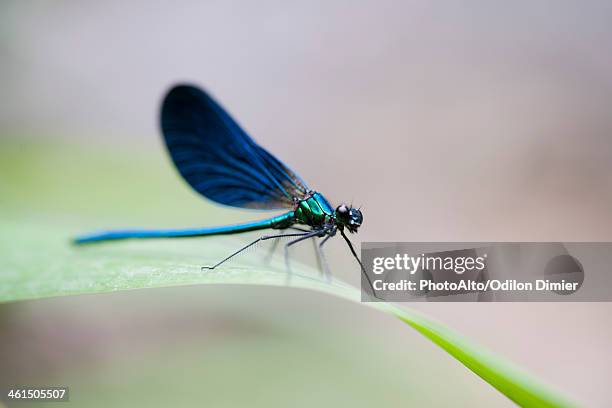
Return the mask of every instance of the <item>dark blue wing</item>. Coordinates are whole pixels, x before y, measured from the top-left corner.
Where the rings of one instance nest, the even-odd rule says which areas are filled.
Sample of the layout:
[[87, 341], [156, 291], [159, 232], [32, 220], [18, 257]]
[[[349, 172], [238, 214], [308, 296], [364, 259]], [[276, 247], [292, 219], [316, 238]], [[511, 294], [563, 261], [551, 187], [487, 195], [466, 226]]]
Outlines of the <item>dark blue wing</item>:
[[224, 110], [203, 90], [187, 85], [180, 85], [170, 89], [163, 102], [161, 116], [161, 127], [168, 149], [177, 169], [186, 181], [197, 191], [206, 197], [220, 204], [239, 207], [266, 209], [276, 209], [292, 207], [294, 197], [303, 198], [308, 190], [306, 184], [292, 171], [276, 158], [254, 142]]

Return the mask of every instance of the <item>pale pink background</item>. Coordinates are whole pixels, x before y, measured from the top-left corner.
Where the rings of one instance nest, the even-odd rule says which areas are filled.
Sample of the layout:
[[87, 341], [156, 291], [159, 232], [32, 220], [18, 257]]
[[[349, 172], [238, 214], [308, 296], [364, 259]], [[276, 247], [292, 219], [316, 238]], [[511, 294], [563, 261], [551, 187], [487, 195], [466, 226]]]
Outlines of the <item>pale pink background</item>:
[[[4, 3], [1, 8], [0, 121], [2, 128], [50, 138], [77, 138], [92, 143], [128, 143], [144, 149], [158, 149], [156, 115], [159, 99], [169, 84], [186, 79], [207, 86], [259, 141], [297, 170], [312, 186], [336, 199], [363, 205], [365, 220], [358, 241], [612, 240], [612, 115], [612, 7], [605, 2], [423, 2], [304, 2], [290, 5], [285, 2], [139, 2], [104, 2]], [[612, 365], [611, 304], [417, 304], [413, 305], [525, 367], [589, 406], [609, 406]], [[331, 258], [348, 262], [342, 245], [333, 244]], [[356, 275], [342, 276], [357, 283]]]

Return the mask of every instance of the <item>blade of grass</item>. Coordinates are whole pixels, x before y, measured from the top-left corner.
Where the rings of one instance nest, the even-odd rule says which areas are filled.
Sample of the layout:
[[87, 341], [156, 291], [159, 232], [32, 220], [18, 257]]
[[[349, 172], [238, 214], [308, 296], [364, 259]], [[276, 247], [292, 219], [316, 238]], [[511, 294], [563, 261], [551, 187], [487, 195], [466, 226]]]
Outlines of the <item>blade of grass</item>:
[[[0, 303], [49, 297], [190, 284], [230, 284], [288, 286], [318, 291], [360, 303], [360, 291], [339, 280], [328, 282], [321, 280], [315, 270], [303, 265], [294, 265], [294, 274], [289, 284], [282, 266], [276, 263], [265, 268], [258, 256], [241, 257], [237, 262], [219, 270], [202, 272], [200, 267], [226, 255], [231, 249], [223, 239], [210, 240], [124, 242], [119, 245], [101, 245], [77, 248], [68, 244], [70, 232], [66, 227], [53, 227], [48, 224], [24, 221], [0, 222]], [[522, 406], [553, 407], [573, 406], [570, 402], [524, 372], [491, 353], [473, 344], [447, 328], [413, 311], [383, 302], [361, 304], [392, 314], [421, 333], [513, 401]]]

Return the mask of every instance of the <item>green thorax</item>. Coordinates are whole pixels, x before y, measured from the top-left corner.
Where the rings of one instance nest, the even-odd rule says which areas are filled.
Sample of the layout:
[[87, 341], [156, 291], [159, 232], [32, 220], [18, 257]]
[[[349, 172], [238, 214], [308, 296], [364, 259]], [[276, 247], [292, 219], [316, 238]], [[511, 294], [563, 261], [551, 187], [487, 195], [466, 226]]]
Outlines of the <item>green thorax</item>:
[[321, 194], [314, 192], [308, 197], [298, 202], [297, 207], [294, 212], [297, 223], [305, 224], [311, 226], [320, 226], [329, 222], [333, 216], [334, 211], [328, 201]]

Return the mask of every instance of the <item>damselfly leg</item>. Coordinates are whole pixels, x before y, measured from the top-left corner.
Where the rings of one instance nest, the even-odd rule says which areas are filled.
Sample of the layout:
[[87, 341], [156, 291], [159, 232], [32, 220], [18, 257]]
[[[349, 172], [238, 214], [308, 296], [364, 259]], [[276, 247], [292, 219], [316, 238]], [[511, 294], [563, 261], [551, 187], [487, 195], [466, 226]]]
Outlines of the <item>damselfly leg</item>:
[[321, 234], [323, 230], [313, 230], [293, 240], [286, 244], [285, 243], [284, 251], [285, 263], [287, 271], [287, 280], [289, 283], [292, 273], [289, 260], [289, 247], [297, 243], [307, 239], [315, 237]]
[[[326, 236], [320, 244], [317, 239], [317, 235], [312, 237], [313, 246], [315, 253], [317, 257], [317, 264], [320, 272], [322, 276], [324, 276], [329, 280], [331, 279], [331, 275], [330, 270], [322, 249], [322, 244], [328, 240], [330, 236]], [[276, 238], [273, 243], [264, 260], [266, 264], [270, 263], [274, 254], [275, 253], [281, 238]], [[303, 232], [311, 232], [314, 230], [307, 230], [302, 228], [296, 227], [290, 227], [290, 229]]]
[[[264, 264], [269, 264], [271, 261], [274, 254], [275, 253], [281, 238], [279, 237], [274, 239], [273, 243], [264, 260]], [[313, 231], [297, 227], [290, 227], [288, 228], [280, 230], [284, 233], [287, 229], [292, 229], [292, 230], [304, 232], [305, 233]]]
[[327, 235], [316, 247], [318, 257], [323, 273], [329, 283], [332, 278], [331, 272], [325, 254], [323, 250], [323, 246], [329, 239], [333, 235]]
[[273, 239], [288, 237], [297, 237], [312, 236], [312, 232], [306, 232], [302, 233], [297, 233], [281, 234], [269, 236], [264, 236], [259, 238], [239, 249], [225, 258], [220, 261], [216, 264], [212, 266], [204, 266], [200, 269], [205, 270], [212, 270], [218, 267], [224, 263], [228, 261], [239, 254], [245, 250], [262, 241]]
[[361, 269], [361, 271], [363, 275], [366, 279], [372, 292], [372, 295], [376, 298], [378, 298], [374, 289], [372, 282], [365, 269], [361, 261], [357, 255], [355, 250], [351, 242], [342, 229], [341, 231], [340, 229], [341, 236], [343, 237], [347, 244], [352, 254], [357, 261]]

